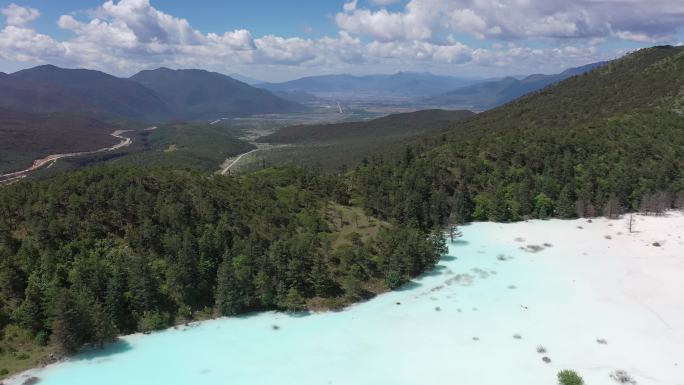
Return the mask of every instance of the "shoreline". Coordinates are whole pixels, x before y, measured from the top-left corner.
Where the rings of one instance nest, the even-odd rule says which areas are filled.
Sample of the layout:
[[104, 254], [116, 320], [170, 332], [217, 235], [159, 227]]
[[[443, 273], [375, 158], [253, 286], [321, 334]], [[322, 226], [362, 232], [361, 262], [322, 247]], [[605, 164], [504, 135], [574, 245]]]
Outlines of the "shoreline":
[[[684, 223], [684, 211], [671, 211], [662, 216], [647, 216], [636, 214], [636, 232], [628, 234], [624, 216], [616, 220], [601, 218], [558, 220], [533, 220], [509, 224], [483, 222], [465, 225], [463, 229], [473, 226], [502, 230], [492, 230], [494, 239], [504, 242], [517, 249], [520, 255], [509, 261], [505, 258], [498, 263], [504, 266], [529, 260], [535, 268], [549, 273], [553, 279], [566, 286], [572, 299], [563, 305], [570, 308], [576, 305], [590, 313], [604, 311], [597, 305], [606, 299], [611, 307], [617, 306], [616, 312], [628, 305], [635, 299], [641, 298], [643, 291], [652, 296], [656, 292], [648, 288], [654, 285], [670, 285], [669, 280], [672, 274], [672, 268], [680, 266], [677, 259], [656, 257], [664, 253], [682, 250], [681, 235], [677, 238], [678, 227], [674, 229], [665, 227], [667, 222]], [[349, 304], [340, 309], [334, 309], [310, 311], [309, 314], [327, 317], [336, 313], [344, 313], [348, 315], [360, 309], [365, 310], [379, 306], [392, 298], [411, 293], [416, 298], [426, 295], [432, 296], [440, 292], [428, 287], [420, 287], [423, 281], [436, 275], [443, 274], [443, 265], [452, 257], [443, 257], [436, 268], [421, 275], [411, 282], [419, 282], [418, 288], [402, 289], [375, 296], [369, 300]], [[252, 318], [257, 322], [261, 318], [269, 316], [287, 318], [288, 313], [268, 311], [248, 313], [237, 317], [219, 317], [180, 323], [173, 327], [151, 333], [160, 338], [174, 330], [180, 331], [199, 328], [210, 328], [217, 325]], [[680, 327], [676, 313], [659, 309], [658, 304], [669, 299], [656, 296], [641, 306], [644, 313], [637, 321], [646, 323], [655, 318], [660, 319], [663, 328]], [[18, 385], [32, 376], [39, 376], [49, 367], [58, 368], [64, 364], [78, 362], [75, 356], [45, 366], [18, 373], [0, 382], [6, 385]], [[607, 286], [606, 278], [615, 279], [604, 275], [610, 272], [616, 273], [614, 263], [615, 255], [624, 255], [623, 268], [629, 278], [623, 289], [620, 278], [617, 287]], [[577, 242], [568, 234], [556, 232], [546, 234], [547, 229], [540, 234], [517, 234], [517, 228], [533, 228], [542, 229], [550, 227], [563, 227], [568, 232], [577, 232]], [[511, 293], [524, 293], [525, 287], [529, 282], [525, 277], [519, 277], [522, 281], [512, 283], [519, 287], [507, 290]], [[610, 320], [599, 318], [597, 330], [604, 330], [605, 334], [612, 335]], [[526, 313], [538, 310], [539, 305], [533, 306], [527, 301], [522, 301], [518, 310]], [[148, 336], [141, 332], [120, 337], [123, 342], [144, 339]], [[595, 305], [587, 306], [572, 302], [587, 295]], [[576, 367], [567, 367], [584, 372], [590, 369], [579, 363], [582, 359], [581, 355], [571, 360], [578, 360]], [[552, 340], [560, 336], [550, 337], [547, 333], [553, 333], [553, 328], [536, 330], [547, 336], [539, 340]], [[544, 320], [553, 315], [542, 313], [532, 325], [543, 326]], [[647, 373], [642, 372], [636, 367], [626, 367], [631, 374], [637, 374], [641, 380]], [[611, 335], [607, 340], [608, 348], [623, 342]], [[555, 362], [559, 353], [558, 346], [555, 350], [551, 346], [551, 356]], [[483, 271], [466, 273], [476, 280]], [[525, 341], [531, 333], [529, 330], [520, 330]], [[549, 295], [542, 292], [538, 293], [531, 292], [532, 298]], [[598, 333], [593, 338], [597, 341], [605, 339], [605, 335]], [[644, 266], [654, 270], [642, 277]], [[466, 291], [470, 285], [467, 280], [460, 283]], [[499, 329], [486, 329], [488, 333], [501, 333]], [[563, 257], [552, 256], [548, 253], [558, 253], [562, 251]], [[671, 384], [667, 382], [638, 382], [647, 384], [654, 383]], [[598, 347], [603, 346], [601, 342], [593, 342]], [[624, 297], [625, 291], [629, 292], [630, 297]], [[601, 366], [601, 362], [596, 361], [595, 366]], [[578, 328], [574, 333], [582, 333]], [[573, 252], [567, 255], [566, 249]], [[650, 250], [643, 253], [637, 250]], [[116, 352], [111, 357], [116, 358]], [[567, 258], [575, 255], [574, 259]], [[531, 311], [524, 307], [529, 306]]]

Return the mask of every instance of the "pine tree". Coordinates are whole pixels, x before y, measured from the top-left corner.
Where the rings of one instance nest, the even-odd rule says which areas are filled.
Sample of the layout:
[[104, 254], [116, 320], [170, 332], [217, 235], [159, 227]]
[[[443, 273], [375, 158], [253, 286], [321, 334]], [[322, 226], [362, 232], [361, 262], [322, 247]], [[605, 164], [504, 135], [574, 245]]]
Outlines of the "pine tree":
[[332, 288], [332, 278], [326, 261], [321, 253], [317, 253], [314, 255], [312, 269], [310, 275], [310, 279], [316, 296], [324, 297], [328, 295]]
[[350, 267], [347, 272], [343, 278], [342, 283], [342, 287], [345, 292], [346, 296], [351, 299], [357, 299], [362, 297], [364, 291], [362, 285], [362, 281], [364, 277], [364, 273], [363, 272], [358, 264], [357, 264]]
[[463, 184], [459, 184], [459, 185], [454, 194], [451, 215], [450, 219], [450, 223], [457, 224], [461, 224], [466, 222], [469, 218], [471, 213], [471, 209], [470, 198], [468, 191]]
[[33, 273], [29, 278], [27, 287], [25, 291], [25, 296], [23, 301], [17, 311], [15, 317], [21, 326], [29, 330], [35, 334], [45, 329], [45, 315], [43, 301], [43, 290], [41, 286], [40, 279], [37, 273]]
[[280, 305], [288, 311], [293, 312], [301, 311], [305, 309], [305, 301], [301, 294], [295, 287], [291, 287], [288, 291], [283, 304]]
[[509, 201], [505, 190], [502, 184], [495, 191], [494, 199], [493, 203], [489, 212], [489, 219], [493, 221], [500, 222], [504, 222], [510, 220], [511, 215], [511, 211]]
[[131, 318], [131, 312], [128, 301], [126, 297], [126, 290], [125, 273], [122, 268], [116, 265], [111, 275], [107, 285], [107, 289], [104, 306], [117, 329], [121, 331], [134, 331], [134, 323]]
[[73, 293], [68, 289], [61, 289], [55, 299], [53, 320], [52, 327], [52, 336], [59, 349], [68, 354], [75, 353], [84, 344], [87, 332], [82, 314], [83, 314]]
[[574, 194], [570, 186], [566, 185], [562, 189], [558, 199], [558, 207], [557, 212], [560, 217], [565, 218], [571, 218], [575, 216], [578, 210], [577, 209]]
[[112, 319], [110, 315], [99, 301], [96, 301], [91, 310], [92, 340], [100, 349], [107, 343], [112, 342], [116, 340], [117, 332]]
[[535, 212], [538, 218], [543, 219], [547, 218], [553, 215], [553, 202], [546, 194], [542, 192], [535, 197]]
[[236, 281], [233, 266], [233, 262], [230, 257], [226, 257], [219, 267], [217, 278], [217, 287], [215, 297], [215, 302], [216, 310], [222, 315], [236, 315], [244, 309], [244, 297], [241, 289]]

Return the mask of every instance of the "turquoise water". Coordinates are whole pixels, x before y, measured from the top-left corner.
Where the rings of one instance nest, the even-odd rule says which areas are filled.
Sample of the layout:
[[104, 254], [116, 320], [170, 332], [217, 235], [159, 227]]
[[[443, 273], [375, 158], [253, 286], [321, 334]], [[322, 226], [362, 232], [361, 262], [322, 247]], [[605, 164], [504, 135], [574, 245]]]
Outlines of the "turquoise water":
[[[140, 335], [129, 336], [104, 351], [78, 357], [68, 362], [51, 366], [35, 374], [44, 385], [135, 385], [139, 384], [192, 385], [226, 384], [235, 385], [408, 384], [503, 384], [513, 371], [517, 380], [509, 384], [552, 384], [556, 369], [551, 366], [544, 367], [534, 349], [539, 342], [530, 337], [541, 330], [546, 319], [531, 316], [530, 306], [555, 302], [564, 289], [547, 278], [536, 254], [521, 250], [519, 242], [497, 240], [498, 224], [475, 224], [463, 228], [463, 240], [449, 246], [449, 253], [432, 272], [416, 280], [402, 290], [386, 294], [343, 311], [296, 316], [270, 312], [235, 318], [224, 318], [144, 336]], [[541, 368], [543, 376], [537, 371], [525, 370], [525, 365]], [[523, 334], [521, 339], [513, 338], [513, 334]]]

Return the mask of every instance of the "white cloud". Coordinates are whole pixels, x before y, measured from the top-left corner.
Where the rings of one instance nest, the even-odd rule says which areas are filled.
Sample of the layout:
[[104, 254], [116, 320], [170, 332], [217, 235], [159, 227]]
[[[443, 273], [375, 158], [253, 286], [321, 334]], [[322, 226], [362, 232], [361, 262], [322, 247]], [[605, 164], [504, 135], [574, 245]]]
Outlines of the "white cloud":
[[351, 0], [350, 2], [344, 3], [343, 8], [345, 12], [352, 12], [357, 8], [358, 0]]
[[66, 51], [63, 45], [46, 35], [38, 33], [26, 25], [40, 16], [40, 12], [36, 9], [24, 7], [11, 3], [7, 7], [0, 9], [0, 13], [4, 15], [6, 19], [6, 26], [0, 32], [0, 58], [7, 60], [20, 61], [44, 61], [52, 59], [57, 60], [64, 56]]
[[6, 24], [9, 26], [23, 26], [32, 21], [36, 19], [40, 16], [40, 12], [36, 9], [32, 8], [19, 6], [14, 3], [10, 3], [7, 7], [0, 9], [0, 13], [2, 13], [6, 18]]
[[426, 40], [431, 38], [432, 34], [432, 30], [428, 24], [418, 21], [416, 17], [407, 18], [404, 14], [390, 12], [384, 9], [377, 11], [373, 11], [362, 9], [358, 9], [350, 13], [338, 13], [336, 16], [337, 25], [343, 30], [359, 35], [366, 35], [381, 41], [416, 40]]
[[47, 35], [39, 34], [31, 29], [12, 25], [8, 25], [0, 31], [0, 58], [17, 61], [47, 61], [52, 59], [58, 60], [64, 56], [66, 52], [62, 45]]
[[348, 32], [385, 41], [394, 40], [435, 39], [445, 33], [457, 32], [469, 34], [480, 38], [503, 39], [547, 38], [588, 38], [609, 36], [621, 39], [640, 41], [655, 41], [672, 38], [678, 28], [684, 25], [684, 1], [678, 0], [575, 0], [571, 1], [563, 0], [410, 0], [401, 12], [392, 12], [382, 9], [376, 11], [357, 7], [336, 15], [337, 26]]
[[409, 62], [414, 61], [431, 62], [433, 61], [454, 64], [461, 64], [471, 61], [472, 57], [472, 49], [460, 43], [456, 43], [448, 45], [438, 45], [426, 42], [415, 41], [409, 42], [383, 42], [375, 41], [367, 45], [367, 53], [370, 57], [374, 57], [388, 59], [397, 59]]
[[[31, 28], [28, 24], [40, 15], [39, 10], [10, 5], [1, 10], [8, 22], [0, 32], [0, 59], [34, 62], [50, 62], [58, 65], [94, 68], [126, 76], [141, 69], [162, 66], [177, 68], [202, 68], [229, 73], [245, 67], [264, 78], [275, 73], [311, 74], [350, 71], [432, 70], [452, 73], [465, 69], [497, 75], [535, 71], [556, 72], [563, 68], [600, 60], [616, 55], [613, 51], [598, 52], [597, 45], [611, 39], [623, 39], [643, 42], [660, 41], [673, 33], [677, 26], [684, 25], [684, 4], [674, 0], [651, 0], [661, 6], [670, 5], [666, 12], [658, 6], [647, 7], [637, 0], [576, 0], [571, 2], [558, 0], [409, 0], [399, 13], [382, 8], [366, 9], [363, 4], [382, 7], [395, 1], [388, 0], [348, 1], [334, 18], [340, 30], [336, 35], [319, 38], [268, 36], [255, 37], [246, 28], [219, 33], [204, 33], [195, 28], [185, 19], [168, 14], [152, 6], [148, 0], [111, 0], [88, 12], [62, 16], [56, 21], [59, 27], [74, 34], [70, 38], [58, 41]], [[461, 42], [463, 34], [490, 40], [485, 48], [473, 48]], [[531, 40], [552, 39], [556, 48], [537, 49], [526, 47]]]

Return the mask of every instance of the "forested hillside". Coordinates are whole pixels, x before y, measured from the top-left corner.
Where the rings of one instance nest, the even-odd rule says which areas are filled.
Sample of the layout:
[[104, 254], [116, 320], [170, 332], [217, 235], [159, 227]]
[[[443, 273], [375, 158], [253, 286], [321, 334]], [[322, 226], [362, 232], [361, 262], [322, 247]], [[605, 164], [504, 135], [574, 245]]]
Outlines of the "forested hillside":
[[[266, 309], [302, 310], [307, 308], [336, 307], [397, 286], [434, 265], [445, 249], [439, 232], [445, 225], [473, 220], [511, 221], [532, 218], [616, 215], [623, 210], [659, 211], [684, 203], [684, 48], [657, 47], [640, 51], [483, 114], [431, 112], [396, 116], [369, 123], [345, 126], [365, 140], [366, 147], [346, 146], [345, 130], [320, 131], [334, 138], [339, 154], [324, 149], [329, 160], [341, 165], [351, 156], [371, 147], [376, 152], [352, 171], [327, 174], [300, 168], [267, 169], [251, 174], [227, 177], [188, 170], [99, 166], [41, 181], [23, 182], [0, 189], [0, 325], [2, 329], [0, 364], [11, 363], [13, 371], [37, 363], [30, 361], [43, 344], [71, 353], [86, 343], [102, 344], [120, 333], [152, 330], [186, 320]], [[399, 124], [404, 132], [424, 122], [423, 135], [404, 138], [411, 144], [398, 153], [397, 146], [379, 145], [364, 128], [379, 122], [379, 130]], [[196, 126], [179, 124], [153, 134], [158, 149], [178, 151], [180, 142], [193, 143]], [[303, 140], [308, 129], [300, 127], [283, 132]], [[455, 114], [466, 120], [446, 122], [444, 117]], [[230, 137], [214, 131], [214, 135], [236, 145]]]
[[139, 73], [130, 78], [120, 78], [96, 70], [60, 68], [52, 65], [43, 65], [9, 74], [0, 74], [0, 107], [30, 112], [61, 112], [87, 114], [102, 119], [139, 123], [165, 121], [172, 119], [214, 119], [230, 116], [245, 116], [253, 114], [285, 113], [305, 110], [302, 105], [280, 98], [265, 90], [253, 87], [224, 75], [201, 70], [172, 70], [163, 68]]
[[234, 137], [226, 127], [204, 123], [173, 122], [168, 124], [160, 125], [155, 129], [138, 132], [135, 138], [138, 151], [130, 151], [128, 155], [114, 160], [118, 164], [134, 165], [145, 167], [159, 167], [194, 168], [206, 171], [216, 171], [226, 158], [252, 150], [255, 146]]
[[604, 215], [612, 216], [623, 210], [643, 209], [655, 211], [681, 204], [684, 191], [684, 93], [684, 48], [657, 47], [642, 50], [583, 75], [578, 76], [461, 123], [456, 123], [449, 132], [406, 148], [403, 160], [388, 161], [378, 157], [358, 168], [353, 174], [355, 187], [369, 212], [379, 216], [404, 218], [405, 223], [418, 219], [419, 225], [429, 227], [452, 221], [480, 220], [509, 221], [532, 217], [544, 218], [552, 216], [565, 217]]
[[586, 65], [581, 67], [571, 68], [557, 74], [550, 75], [536, 74], [528, 76], [522, 79], [517, 79], [513, 77], [508, 77], [498, 80], [482, 82], [450, 91], [446, 93], [425, 99], [426, 104], [450, 105], [477, 110], [485, 110], [502, 105], [527, 94], [574, 76], [579, 75], [605, 64], [603, 61]]
[[356, 141], [364, 142], [382, 138], [386, 139], [409, 137], [432, 132], [450, 122], [458, 121], [473, 117], [475, 113], [468, 111], [423, 110], [415, 112], [394, 114], [368, 121], [327, 124], [290, 126], [279, 129], [276, 133], [260, 138], [259, 142], [292, 144], [293, 143]]
[[83, 151], [90, 151], [114, 145], [119, 141], [109, 134], [120, 128], [115, 125], [105, 123], [89, 117], [76, 114], [62, 113], [50, 113], [40, 114], [0, 108], [0, 174], [21, 170], [29, 167], [35, 159], [50, 155]]
[[259, 154], [266, 164], [302, 164], [335, 171], [355, 167], [364, 159], [380, 153], [389, 153], [394, 154], [402, 151], [402, 143], [442, 131], [448, 128], [453, 122], [468, 119], [476, 114], [470, 111], [423, 110], [414, 112], [394, 114], [368, 121], [290, 126], [282, 128], [274, 134], [258, 138], [259, 142], [288, 145]]
[[227, 177], [188, 171], [110, 167], [99, 166], [36, 182], [26, 182], [0, 189], [0, 326], [7, 331], [0, 341], [3, 354], [14, 358], [50, 341], [65, 352], [73, 352], [85, 343], [103, 344], [119, 334], [157, 329], [185, 320], [265, 309], [303, 310], [309, 307], [336, 307], [401, 284], [433, 265], [443, 252], [443, 240], [426, 229], [377, 220], [350, 206], [346, 183], [339, 179], [295, 168], [271, 169], [241, 177]]
[[41, 65], [33, 68], [22, 70], [0, 78], [0, 106], [32, 112], [71, 112], [86, 113], [102, 118], [120, 118], [153, 120], [168, 116], [172, 111], [153, 91], [131, 80], [119, 78], [99, 71], [82, 69], [65, 69], [50, 65]]
[[170, 107], [171, 112], [167, 117], [198, 120], [203, 119], [214, 119], [232, 116], [247, 116], [255, 114], [287, 113], [304, 111], [305, 107], [297, 103], [277, 97], [267, 90], [256, 88], [227, 76], [218, 73], [195, 69], [173, 70], [166, 68], [142, 71], [134, 75], [130, 79], [143, 85], [156, 93]]

